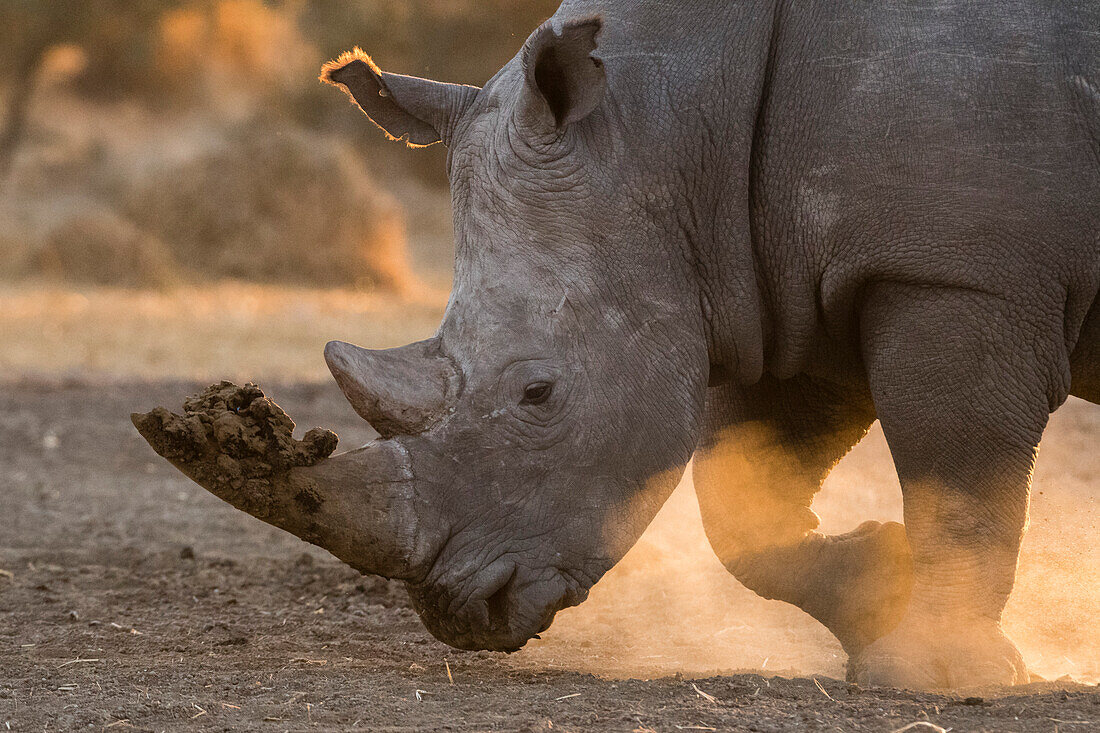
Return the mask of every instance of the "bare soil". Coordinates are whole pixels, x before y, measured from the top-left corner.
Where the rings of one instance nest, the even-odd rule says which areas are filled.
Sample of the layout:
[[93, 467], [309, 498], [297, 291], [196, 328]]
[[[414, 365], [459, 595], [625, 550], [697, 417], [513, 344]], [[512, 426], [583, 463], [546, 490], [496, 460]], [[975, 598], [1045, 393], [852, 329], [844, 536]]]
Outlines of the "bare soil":
[[[130, 424], [129, 413], [162, 404], [176, 407], [203, 384], [176, 382], [85, 382], [42, 379], [0, 384], [0, 728], [23, 731], [94, 729], [183, 730], [586, 730], [655, 731], [704, 730], [897, 730], [920, 720], [957, 731], [1080, 731], [1100, 729], [1100, 693], [1095, 686], [1064, 681], [947, 696], [857, 687], [827, 677], [785, 678], [768, 671], [715, 676], [674, 674], [675, 663], [658, 665], [656, 679], [628, 679], [630, 668], [597, 675], [583, 661], [614, 656], [608, 646], [619, 629], [589, 618], [581, 638], [552, 627], [544, 641], [515, 655], [458, 652], [430, 638], [411, 610], [400, 585], [356, 574], [325, 554], [246, 516], [202, 491], [153, 454]], [[297, 420], [300, 432], [317, 424], [338, 431], [345, 449], [371, 437], [332, 385], [262, 385]], [[806, 621], [787, 624], [787, 647], [815, 646], [816, 668], [840, 674], [835, 652]], [[764, 625], [748, 606], [738, 608], [745, 625], [730, 632], [748, 644]], [[1068, 428], [1084, 446], [1095, 443], [1095, 424], [1076, 415]], [[641, 638], [677, 637], [675, 619]], [[645, 575], [629, 573], [608, 582], [645, 584]], [[1095, 626], [1096, 610], [1090, 606], [1075, 617]], [[1086, 564], [1069, 572], [1087, 580], [1097, 572]], [[1096, 475], [1091, 470], [1076, 480], [1095, 491]], [[1067, 565], [1081, 557], [1066, 549]]]

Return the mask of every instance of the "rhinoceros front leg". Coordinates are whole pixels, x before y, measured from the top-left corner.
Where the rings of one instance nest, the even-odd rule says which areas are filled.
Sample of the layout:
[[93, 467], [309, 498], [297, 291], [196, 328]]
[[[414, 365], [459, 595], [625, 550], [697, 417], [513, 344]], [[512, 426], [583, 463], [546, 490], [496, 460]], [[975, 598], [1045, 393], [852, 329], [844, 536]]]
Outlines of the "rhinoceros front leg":
[[865, 361], [875, 402], [903, 488], [905, 521], [914, 564], [912, 601], [897, 628], [865, 649], [850, 662], [849, 675], [858, 682], [921, 688], [941, 688], [1026, 682], [1028, 678], [1021, 655], [1000, 629], [1001, 614], [1014, 584], [1019, 549], [1027, 518], [1030, 481], [1036, 451], [1050, 412], [1064, 399], [1069, 377], [1057, 365], [1065, 362], [1061, 323], [1035, 311], [1043, 299], [1021, 308], [994, 296], [967, 290], [937, 290], [892, 284], [879, 286], [869, 297], [862, 321]]
[[819, 520], [809, 506], [831, 468], [861, 439], [876, 416], [867, 388], [857, 385], [839, 386], [802, 377], [781, 381], [766, 377], [750, 389], [726, 385], [712, 389], [708, 399], [707, 434], [695, 460], [695, 484], [705, 528], [715, 553], [742, 583], [764, 597], [793, 603], [824, 624], [852, 656], [897, 625], [907, 604], [911, 582], [911, 567], [904, 529], [897, 523], [868, 522], [845, 535], [827, 536], [815, 531]]

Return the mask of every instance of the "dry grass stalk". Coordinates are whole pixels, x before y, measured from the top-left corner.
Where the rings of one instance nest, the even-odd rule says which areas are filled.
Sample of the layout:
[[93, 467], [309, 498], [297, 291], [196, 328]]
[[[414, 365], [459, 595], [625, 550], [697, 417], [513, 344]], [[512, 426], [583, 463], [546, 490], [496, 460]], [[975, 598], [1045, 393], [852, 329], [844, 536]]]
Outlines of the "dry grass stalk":
[[714, 704], [718, 704], [719, 700], [715, 697], [703, 691], [694, 683], [691, 684], [695, 692], [701, 697], [709, 702]]
[[951, 729], [946, 729], [926, 721], [915, 721], [891, 732], [893, 733], [902, 733], [913, 730], [920, 731], [929, 731], [933, 733], [946, 733]]
[[812, 678], [815, 685], [829, 700], [835, 703], [836, 701], [825, 689], [822, 685], [817, 678]]
[[101, 661], [99, 658], [79, 658], [70, 660], [59, 665], [58, 666], [59, 669], [70, 665], [81, 663], [95, 663]]

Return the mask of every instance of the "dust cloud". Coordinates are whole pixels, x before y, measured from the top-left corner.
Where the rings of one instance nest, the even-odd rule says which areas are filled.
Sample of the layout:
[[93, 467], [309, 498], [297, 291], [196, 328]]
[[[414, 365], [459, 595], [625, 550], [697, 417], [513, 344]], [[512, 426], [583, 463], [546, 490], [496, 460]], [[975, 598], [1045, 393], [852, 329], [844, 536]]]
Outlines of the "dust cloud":
[[[635, 547], [593, 590], [586, 604], [561, 612], [549, 631], [510, 659], [516, 667], [577, 670], [615, 678], [651, 678], [670, 675], [701, 676], [750, 670], [783, 675], [820, 674], [843, 679], [846, 657], [833, 637], [812, 618], [788, 604], [762, 599], [739, 584], [716, 559], [703, 532], [690, 471]], [[1006, 630], [1021, 648], [1030, 670], [1048, 680], [1068, 675], [1079, 682], [1100, 682], [1100, 548], [1096, 543], [1100, 501], [1100, 456], [1090, 449], [1100, 431], [1100, 408], [1073, 400], [1053, 416], [1039, 458], [1033, 487], [1030, 528], [1025, 540], [1016, 587], [1003, 619]], [[900, 490], [884, 437], [877, 426], [834, 471], [813, 504], [825, 533], [846, 532], [866, 520], [901, 521], [902, 509]]]

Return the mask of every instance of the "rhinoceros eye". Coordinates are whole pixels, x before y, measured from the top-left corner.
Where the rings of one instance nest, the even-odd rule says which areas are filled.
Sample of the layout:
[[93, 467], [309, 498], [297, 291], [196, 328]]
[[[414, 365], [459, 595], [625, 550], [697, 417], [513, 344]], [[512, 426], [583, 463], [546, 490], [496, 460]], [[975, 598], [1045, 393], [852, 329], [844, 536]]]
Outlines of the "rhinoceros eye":
[[522, 404], [533, 405], [537, 405], [545, 402], [549, 397], [552, 391], [552, 384], [544, 382], [539, 382], [528, 385], [525, 389]]

